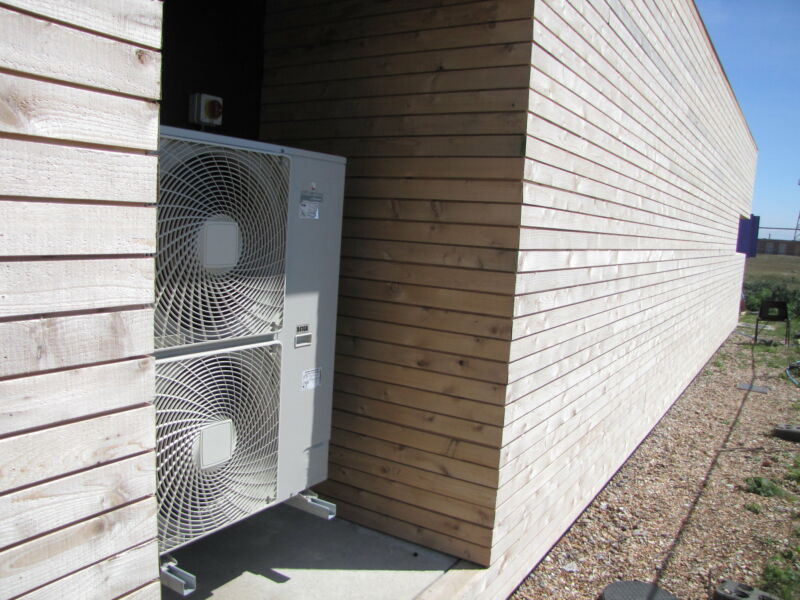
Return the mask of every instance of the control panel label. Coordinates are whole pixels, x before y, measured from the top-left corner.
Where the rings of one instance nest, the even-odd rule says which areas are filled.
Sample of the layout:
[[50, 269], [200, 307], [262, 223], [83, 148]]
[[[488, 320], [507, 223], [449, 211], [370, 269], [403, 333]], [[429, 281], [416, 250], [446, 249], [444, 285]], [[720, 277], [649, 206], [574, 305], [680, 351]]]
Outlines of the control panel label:
[[316, 368], [303, 371], [302, 375], [301, 390], [303, 391], [315, 389], [321, 384], [321, 368]]

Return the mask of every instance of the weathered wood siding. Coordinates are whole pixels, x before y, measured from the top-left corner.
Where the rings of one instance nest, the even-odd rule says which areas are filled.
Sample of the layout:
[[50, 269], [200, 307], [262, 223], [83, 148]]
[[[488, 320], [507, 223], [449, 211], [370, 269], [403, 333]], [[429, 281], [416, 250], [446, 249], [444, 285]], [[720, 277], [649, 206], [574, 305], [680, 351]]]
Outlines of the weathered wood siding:
[[738, 218], [749, 214], [755, 166], [756, 147], [692, 1], [624, 0], [536, 0], [520, 249], [492, 557], [494, 568], [479, 587], [484, 597], [504, 597], [554, 543], [646, 435], [736, 325], [744, 257], [735, 253]]
[[138, 598], [158, 598], [155, 499], [154, 431], [152, 342], [153, 256], [155, 241], [156, 158], [146, 153], [156, 148], [160, 86], [161, 3], [155, 0], [97, 1], [12, 0], [0, 8], [0, 388], [0, 598], [112, 598], [135, 592]]
[[273, 2], [268, 5], [262, 138], [348, 156], [331, 481], [323, 489], [340, 503], [342, 516], [491, 566], [468, 591], [473, 595], [498, 598], [509, 592], [570, 524], [704, 364], [735, 324], [744, 259], [734, 252], [738, 218], [749, 213], [755, 162], [755, 145], [691, 0], [665, 4], [650, 0], [499, 1]]
[[516, 277], [531, 47], [531, 0], [463, 2], [369, 2], [340, 0], [327, 2], [268, 2], [262, 138], [291, 145], [344, 155], [348, 157], [336, 365], [334, 429], [329, 481], [322, 489], [339, 503], [341, 516], [486, 564], [490, 555]]

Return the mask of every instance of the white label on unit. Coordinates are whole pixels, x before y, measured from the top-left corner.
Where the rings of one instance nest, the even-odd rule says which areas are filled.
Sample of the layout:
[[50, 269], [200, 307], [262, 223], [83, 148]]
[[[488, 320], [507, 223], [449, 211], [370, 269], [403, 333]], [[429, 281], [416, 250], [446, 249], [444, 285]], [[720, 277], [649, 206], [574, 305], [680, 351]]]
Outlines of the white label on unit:
[[308, 191], [301, 193], [301, 197], [299, 207], [299, 215], [301, 219], [310, 219], [319, 220], [320, 206], [323, 199], [323, 194], [318, 192]]
[[303, 371], [302, 375], [301, 390], [304, 391], [314, 389], [320, 385], [321, 379], [321, 368], [316, 368]]

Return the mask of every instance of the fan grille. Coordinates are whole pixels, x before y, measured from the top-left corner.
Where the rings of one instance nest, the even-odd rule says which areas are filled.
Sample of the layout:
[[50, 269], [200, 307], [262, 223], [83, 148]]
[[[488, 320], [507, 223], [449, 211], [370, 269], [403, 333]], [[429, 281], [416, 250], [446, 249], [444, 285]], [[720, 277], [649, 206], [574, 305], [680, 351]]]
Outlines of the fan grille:
[[[285, 289], [285, 241], [290, 163], [288, 157], [162, 137], [159, 153], [160, 193], [158, 208], [158, 248], [156, 259], [155, 344], [160, 348], [269, 333], [282, 326]], [[207, 263], [205, 241], [211, 226], [220, 224], [228, 231], [226, 255], [232, 264], [218, 266]]]
[[[266, 507], [277, 496], [278, 428], [281, 355], [279, 344], [165, 362], [156, 362], [157, 493], [159, 504], [159, 551], [164, 552], [211, 532]], [[198, 458], [198, 444], [202, 429], [224, 421], [232, 422], [233, 440], [231, 457], [221, 464], [203, 469]]]

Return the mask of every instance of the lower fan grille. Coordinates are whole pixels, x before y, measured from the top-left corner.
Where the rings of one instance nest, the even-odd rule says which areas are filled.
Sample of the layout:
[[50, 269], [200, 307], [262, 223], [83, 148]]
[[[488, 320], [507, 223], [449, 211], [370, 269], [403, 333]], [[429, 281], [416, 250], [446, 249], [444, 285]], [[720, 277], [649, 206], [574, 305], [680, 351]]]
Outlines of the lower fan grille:
[[269, 505], [277, 496], [278, 425], [281, 356], [279, 344], [271, 345], [156, 363], [156, 394], [158, 495], [159, 507], [159, 545], [162, 553], [230, 524]]

